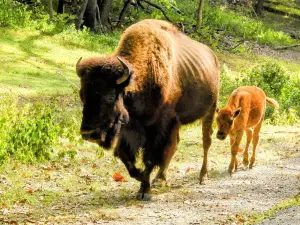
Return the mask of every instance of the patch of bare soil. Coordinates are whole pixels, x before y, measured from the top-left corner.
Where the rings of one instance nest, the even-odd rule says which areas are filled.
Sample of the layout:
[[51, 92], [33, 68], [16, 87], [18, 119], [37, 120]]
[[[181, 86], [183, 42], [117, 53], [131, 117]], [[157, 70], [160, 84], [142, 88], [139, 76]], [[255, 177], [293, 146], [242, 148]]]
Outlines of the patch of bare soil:
[[[122, 219], [113, 221], [106, 221], [107, 224], [141, 224], [145, 225], [149, 224], [241, 224], [246, 221], [240, 221], [235, 215], [242, 212], [257, 211], [263, 211], [267, 210], [281, 201], [295, 195], [299, 192], [300, 182], [297, 176], [300, 172], [300, 154], [296, 158], [290, 159], [283, 162], [275, 162], [269, 165], [255, 167], [254, 169], [245, 171], [239, 171], [231, 177], [225, 175], [219, 180], [212, 180], [206, 185], [199, 185], [197, 181], [184, 183], [181, 177], [173, 181], [171, 191], [166, 193], [155, 196], [151, 202], [129, 207], [120, 207], [118, 210], [119, 215], [122, 215]], [[182, 193], [176, 193], [176, 188], [182, 188]], [[289, 223], [293, 225], [298, 223]]]
[[286, 60], [292, 62], [296, 62], [296, 63], [300, 61], [300, 46], [292, 48], [284, 49], [281, 50], [272, 48], [268, 46], [254, 45], [251, 51], [253, 54], [267, 57], [271, 57], [282, 60]]

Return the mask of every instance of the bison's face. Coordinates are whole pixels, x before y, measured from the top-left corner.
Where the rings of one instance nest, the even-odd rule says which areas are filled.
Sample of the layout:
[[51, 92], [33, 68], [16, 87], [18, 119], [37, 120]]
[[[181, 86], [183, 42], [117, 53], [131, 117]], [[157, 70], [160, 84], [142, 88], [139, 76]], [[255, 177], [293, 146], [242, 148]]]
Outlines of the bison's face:
[[235, 117], [239, 115], [241, 109], [239, 107], [238, 109], [234, 111], [222, 109], [221, 110], [217, 109], [217, 114], [218, 114], [216, 119], [218, 128], [217, 134], [217, 138], [220, 140], [225, 140], [228, 134], [229, 134], [233, 127]]
[[81, 79], [80, 97], [83, 104], [83, 117], [80, 131], [83, 139], [97, 143], [107, 149], [111, 147], [120, 130], [121, 126], [129, 121], [129, 115], [123, 103], [124, 88], [129, 82], [131, 75], [131, 71], [124, 61], [120, 58], [93, 58], [77, 62], [77, 73]]

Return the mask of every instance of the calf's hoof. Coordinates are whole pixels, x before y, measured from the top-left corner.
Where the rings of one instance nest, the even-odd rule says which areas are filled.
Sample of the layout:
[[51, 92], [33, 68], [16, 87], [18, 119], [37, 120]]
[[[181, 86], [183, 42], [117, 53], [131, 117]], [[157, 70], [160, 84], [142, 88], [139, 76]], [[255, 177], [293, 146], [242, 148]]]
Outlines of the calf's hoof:
[[204, 175], [200, 174], [199, 181], [200, 184], [203, 185], [207, 184], [208, 182], [208, 175], [206, 174]]
[[244, 167], [248, 167], [249, 163], [249, 161], [244, 159], [243, 162]]
[[231, 177], [232, 175], [236, 170], [234, 169], [230, 166], [229, 165], [228, 172]]
[[144, 201], [150, 201], [151, 199], [151, 194], [149, 193], [143, 193], [139, 192], [137, 196], [137, 200]]

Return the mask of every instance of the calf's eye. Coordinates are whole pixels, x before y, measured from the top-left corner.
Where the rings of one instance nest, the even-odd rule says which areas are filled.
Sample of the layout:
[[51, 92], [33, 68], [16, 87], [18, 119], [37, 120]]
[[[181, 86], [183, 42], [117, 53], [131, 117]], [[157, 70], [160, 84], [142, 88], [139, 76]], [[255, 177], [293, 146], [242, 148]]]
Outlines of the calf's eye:
[[233, 120], [229, 120], [228, 122], [231, 126], [233, 124]]

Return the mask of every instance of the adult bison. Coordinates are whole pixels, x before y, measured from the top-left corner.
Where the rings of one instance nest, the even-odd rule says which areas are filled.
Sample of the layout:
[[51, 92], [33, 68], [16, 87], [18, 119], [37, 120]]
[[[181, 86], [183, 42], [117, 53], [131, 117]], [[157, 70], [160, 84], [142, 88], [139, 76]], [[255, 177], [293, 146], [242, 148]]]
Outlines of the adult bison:
[[[190, 123], [198, 119], [202, 119], [203, 144], [204, 152], [203, 163], [200, 175], [200, 182], [203, 182], [207, 175], [207, 155], [211, 143], [212, 123], [216, 108], [218, 98], [219, 80], [219, 63], [214, 53], [206, 46], [191, 39], [167, 22], [158, 20], [144, 20], [129, 27], [123, 34], [115, 53], [107, 57], [96, 57], [78, 61], [76, 68], [77, 73], [81, 80], [80, 96], [84, 105], [82, 123], [80, 131], [84, 139], [96, 143], [107, 149], [115, 146], [115, 156], [119, 157], [125, 165], [131, 177], [141, 182], [138, 197], [143, 200], [150, 200], [150, 173], [156, 165], [160, 168], [154, 181], [166, 182], [166, 171], [179, 141], [179, 131], [180, 125]], [[145, 167], [144, 171], [135, 167], [135, 160], [139, 149], [141, 149]]]

